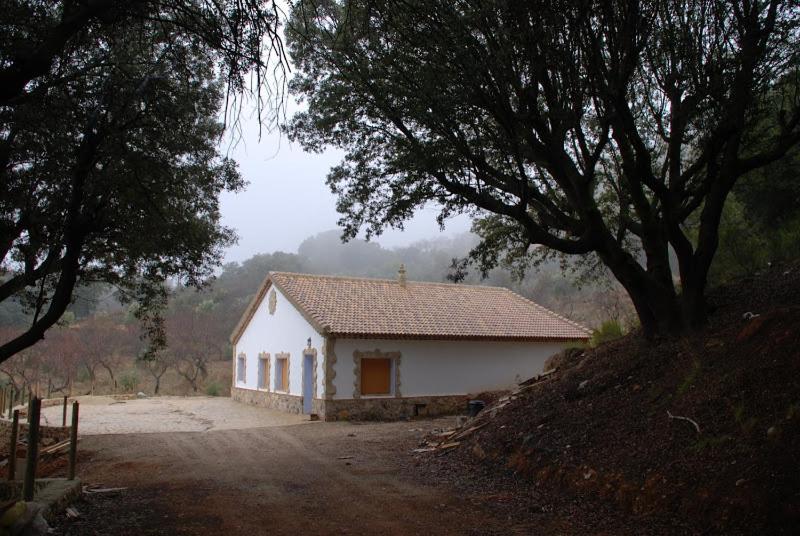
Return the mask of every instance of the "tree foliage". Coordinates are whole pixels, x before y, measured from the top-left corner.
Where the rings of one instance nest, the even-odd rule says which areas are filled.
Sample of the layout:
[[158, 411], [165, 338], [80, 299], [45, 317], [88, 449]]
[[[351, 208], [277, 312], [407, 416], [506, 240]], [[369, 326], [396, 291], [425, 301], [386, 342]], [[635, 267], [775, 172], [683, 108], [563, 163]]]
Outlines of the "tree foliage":
[[277, 33], [277, 13], [272, 2], [181, 0], [113, 2], [104, 0], [48, 2], [18, 0], [5, 4], [0, 17], [0, 185], [0, 302], [19, 301], [29, 314], [29, 328], [0, 344], [0, 362], [40, 340], [70, 305], [75, 287], [101, 281], [116, 286], [128, 298], [138, 301], [137, 314], [145, 321], [156, 346], [164, 341], [157, 311], [165, 302], [164, 282], [171, 277], [195, 286], [210, 276], [224, 249], [234, 239], [232, 231], [220, 225], [218, 198], [221, 191], [241, 189], [243, 182], [234, 163], [216, 150], [224, 128], [220, 119], [226, 99], [245, 91], [248, 73], [254, 73], [259, 82], [253, 87], [261, 109], [268, 50], [283, 56]]
[[[472, 255], [486, 269], [503, 262], [525, 266], [540, 255], [576, 255], [588, 263], [602, 262], [627, 290], [646, 334], [675, 333], [705, 323], [705, 286], [718, 243], [720, 219], [727, 197], [741, 176], [780, 159], [800, 141], [800, 94], [786, 80], [798, 77], [798, 9], [791, 1], [658, 0], [617, 2], [536, 1], [530, 2], [305, 0], [295, 4], [287, 31], [290, 54], [298, 69], [289, 87], [307, 101], [307, 110], [293, 117], [289, 135], [311, 151], [334, 145], [345, 150], [344, 161], [329, 172], [328, 183], [336, 194], [346, 236], [352, 237], [364, 226], [371, 235], [388, 226], [401, 226], [418, 207], [434, 202], [443, 207], [440, 222], [453, 212], [468, 211], [477, 217], [476, 229], [484, 240]], [[672, 271], [670, 251], [677, 257], [677, 275]]]

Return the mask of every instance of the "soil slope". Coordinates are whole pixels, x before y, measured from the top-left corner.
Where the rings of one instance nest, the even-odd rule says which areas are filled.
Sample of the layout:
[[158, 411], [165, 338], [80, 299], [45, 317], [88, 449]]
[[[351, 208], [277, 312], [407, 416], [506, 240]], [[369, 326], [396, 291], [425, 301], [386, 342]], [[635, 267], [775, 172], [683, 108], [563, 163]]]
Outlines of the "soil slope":
[[[711, 323], [704, 332], [677, 340], [645, 341], [635, 334], [592, 350], [567, 352], [557, 357], [558, 371], [491, 406], [464, 428], [484, 425], [461, 440], [459, 447], [418, 454], [417, 468], [445, 483], [494, 491], [508, 503], [500, 506], [516, 519], [540, 520], [542, 533], [575, 534], [796, 534], [800, 523], [800, 264], [776, 268], [710, 293]], [[557, 526], [549, 525], [553, 511], [561, 512]]]

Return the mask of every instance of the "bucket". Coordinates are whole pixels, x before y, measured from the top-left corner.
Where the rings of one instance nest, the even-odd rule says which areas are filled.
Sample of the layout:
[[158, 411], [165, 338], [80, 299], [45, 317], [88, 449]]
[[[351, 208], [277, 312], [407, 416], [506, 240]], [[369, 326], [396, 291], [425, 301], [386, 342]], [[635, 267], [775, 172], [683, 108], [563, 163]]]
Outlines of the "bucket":
[[474, 417], [484, 409], [486, 405], [484, 401], [480, 400], [470, 400], [468, 403], [468, 414], [470, 417]]

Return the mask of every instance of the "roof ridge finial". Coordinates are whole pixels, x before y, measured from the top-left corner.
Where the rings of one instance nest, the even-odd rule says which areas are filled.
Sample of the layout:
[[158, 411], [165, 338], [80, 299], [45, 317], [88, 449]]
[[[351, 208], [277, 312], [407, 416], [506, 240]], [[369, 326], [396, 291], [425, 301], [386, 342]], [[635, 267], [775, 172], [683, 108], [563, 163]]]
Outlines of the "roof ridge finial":
[[398, 282], [401, 287], [405, 288], [406, 286], [407, 281], [405, 265], [402, 262], [398, 271]]

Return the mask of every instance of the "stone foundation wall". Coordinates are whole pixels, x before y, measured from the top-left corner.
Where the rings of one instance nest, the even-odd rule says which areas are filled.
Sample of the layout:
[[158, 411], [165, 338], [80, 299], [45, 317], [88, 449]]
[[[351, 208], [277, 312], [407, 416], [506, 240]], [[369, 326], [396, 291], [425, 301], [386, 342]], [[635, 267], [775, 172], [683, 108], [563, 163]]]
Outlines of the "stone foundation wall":
[[327, 421], [348, 420], [396, 420], [419, 416], [423, 417], [464, 413], [467, 409], [468, 396], [458, 395], [456, 396], [440, 396], [393, 398], [373, 398], [322, 400], [324, 404], [324, 411], [319, 414], [321, 418]]
[[247, 404], [285, 411], [289, 413], [293, 413], [298, 414], [302, 413], [303, 405], [301, 396], [247, 389], [243, 389], [234, 387], [231, 393], [231, 399]]
[[[352, 420], [398, 420], [418, 416], [423, 417], [465, 413], [469, 396], [457, 395], [455, 396], [439, 396], [396, 398], [325, 399], [312, 399], [312, 413], [327, 421]], [[232, 388], [231, 399], [244, 403], [299, 414], [303, 411], [302, 396], [237, 388]]]

